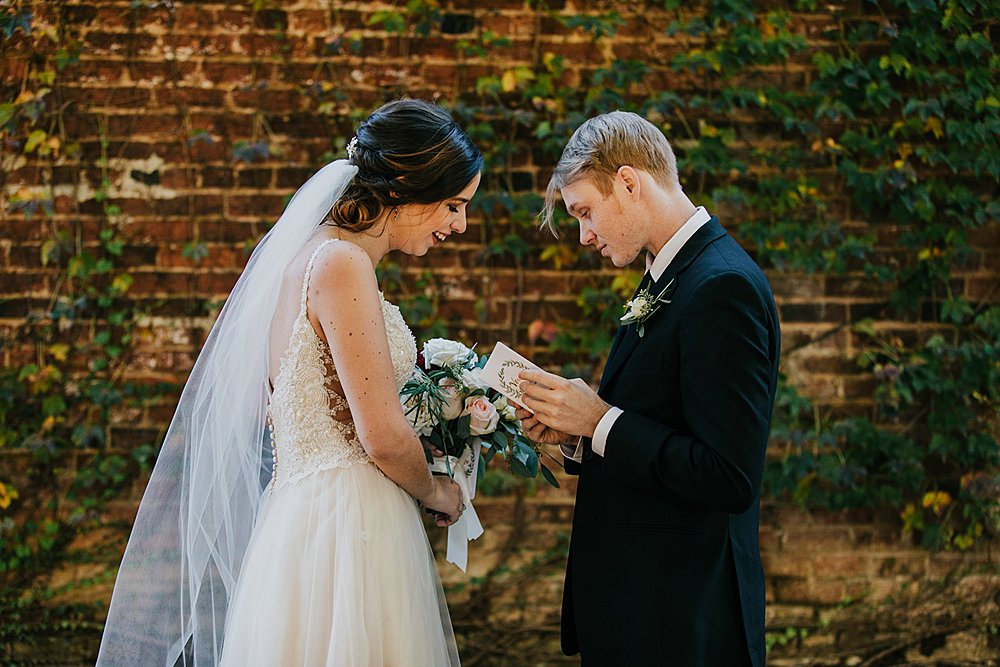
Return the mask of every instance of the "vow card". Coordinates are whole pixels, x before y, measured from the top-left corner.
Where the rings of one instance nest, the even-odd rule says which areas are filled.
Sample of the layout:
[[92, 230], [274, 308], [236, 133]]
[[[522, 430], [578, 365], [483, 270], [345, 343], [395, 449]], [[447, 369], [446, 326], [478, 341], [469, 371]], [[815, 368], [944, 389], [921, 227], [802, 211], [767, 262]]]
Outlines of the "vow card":
[[519, 372], [523, 370], [542, 370], [538, 366], [499, 341], [489, 356], [486, 364], [482, 370], [482, 379], [491, 387], [509, 399], [523, 406], [522, 393], [520, 386]]

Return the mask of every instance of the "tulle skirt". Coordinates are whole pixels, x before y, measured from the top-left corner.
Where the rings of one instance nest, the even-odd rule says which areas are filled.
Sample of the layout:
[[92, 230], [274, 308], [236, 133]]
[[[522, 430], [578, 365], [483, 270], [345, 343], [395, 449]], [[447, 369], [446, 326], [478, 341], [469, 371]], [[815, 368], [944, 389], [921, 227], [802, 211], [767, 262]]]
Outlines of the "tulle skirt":
[[459, 664], [451, 623], [429, 542], [415, 500], [370, 465], [360, 465], [324, 470], [279, 488], [264, 502], [228, 613], [221, 665], [236, 666], [421, 667]]

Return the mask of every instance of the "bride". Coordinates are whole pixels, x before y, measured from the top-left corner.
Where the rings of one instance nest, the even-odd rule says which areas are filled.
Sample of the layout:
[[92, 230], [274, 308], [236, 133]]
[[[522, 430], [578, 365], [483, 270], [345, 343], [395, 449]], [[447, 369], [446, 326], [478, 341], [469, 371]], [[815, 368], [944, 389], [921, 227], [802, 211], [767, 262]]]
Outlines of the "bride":
[[348, 148], [349, 159], [328, 164], [299, 189], [276, 224], [256, 248], [212, 330], [185, 387], [139, 509], [117, 579], [97, 665], [354, 665], [430, 666], [459, 664], [450, 619], [417, 503], [434, 512], [441, 527], [456, 522], [465, 506], [460, 489], [449, 479], [430, 475], [418, 437], [403, 415], [397, 393], [414, 366], [417, 346], [399, 311], [378, 290], [374, 266], [391, 249], [418, 256], [466, 229], [466, 206], [478, 187], [484, 158], [449, 114], [428, 102], [401, 99], [381, 107], [360, 125]]

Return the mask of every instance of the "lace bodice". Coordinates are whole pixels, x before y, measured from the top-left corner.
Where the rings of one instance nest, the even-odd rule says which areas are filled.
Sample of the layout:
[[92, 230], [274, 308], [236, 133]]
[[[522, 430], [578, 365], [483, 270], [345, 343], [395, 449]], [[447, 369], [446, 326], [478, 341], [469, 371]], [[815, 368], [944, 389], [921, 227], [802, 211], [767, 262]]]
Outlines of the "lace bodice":
[[[275, 461], [272, 491], [320, 470], [371, 462], [357, 438], [353, 422], [336, 420], [335, 415], [347, 413], [347, 402], [333, 387], [333, 382], [339, 383], [328, 347], [316, 333], [307, 315], [307, 297], [310, 274], [318, 252], [334, 239], [323, 241], [314, 251], [304, 273], [299, 312], [293, 326], [288, 346], [282, 355], [269, 406], [269, 416]], [[401, 388], [408, 378], [416, 362], [416, 346], [415, 341], [398, 308], [384, 299], [380, 291], [380, 296], [397, 388]]]

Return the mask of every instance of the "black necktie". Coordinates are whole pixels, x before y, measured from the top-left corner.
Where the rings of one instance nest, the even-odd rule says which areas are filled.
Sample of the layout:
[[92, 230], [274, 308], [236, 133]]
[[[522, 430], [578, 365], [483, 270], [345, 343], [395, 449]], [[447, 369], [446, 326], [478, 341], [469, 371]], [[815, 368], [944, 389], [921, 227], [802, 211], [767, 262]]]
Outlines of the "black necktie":
[[639, 293], [639, 292], [645, 289], [649, 289], [651, 285], [655, 283], [654, 279], [652, 278], [651, 274], [648, 270], [643, 276], [640, 282], [632, 296], [633, 300]]

